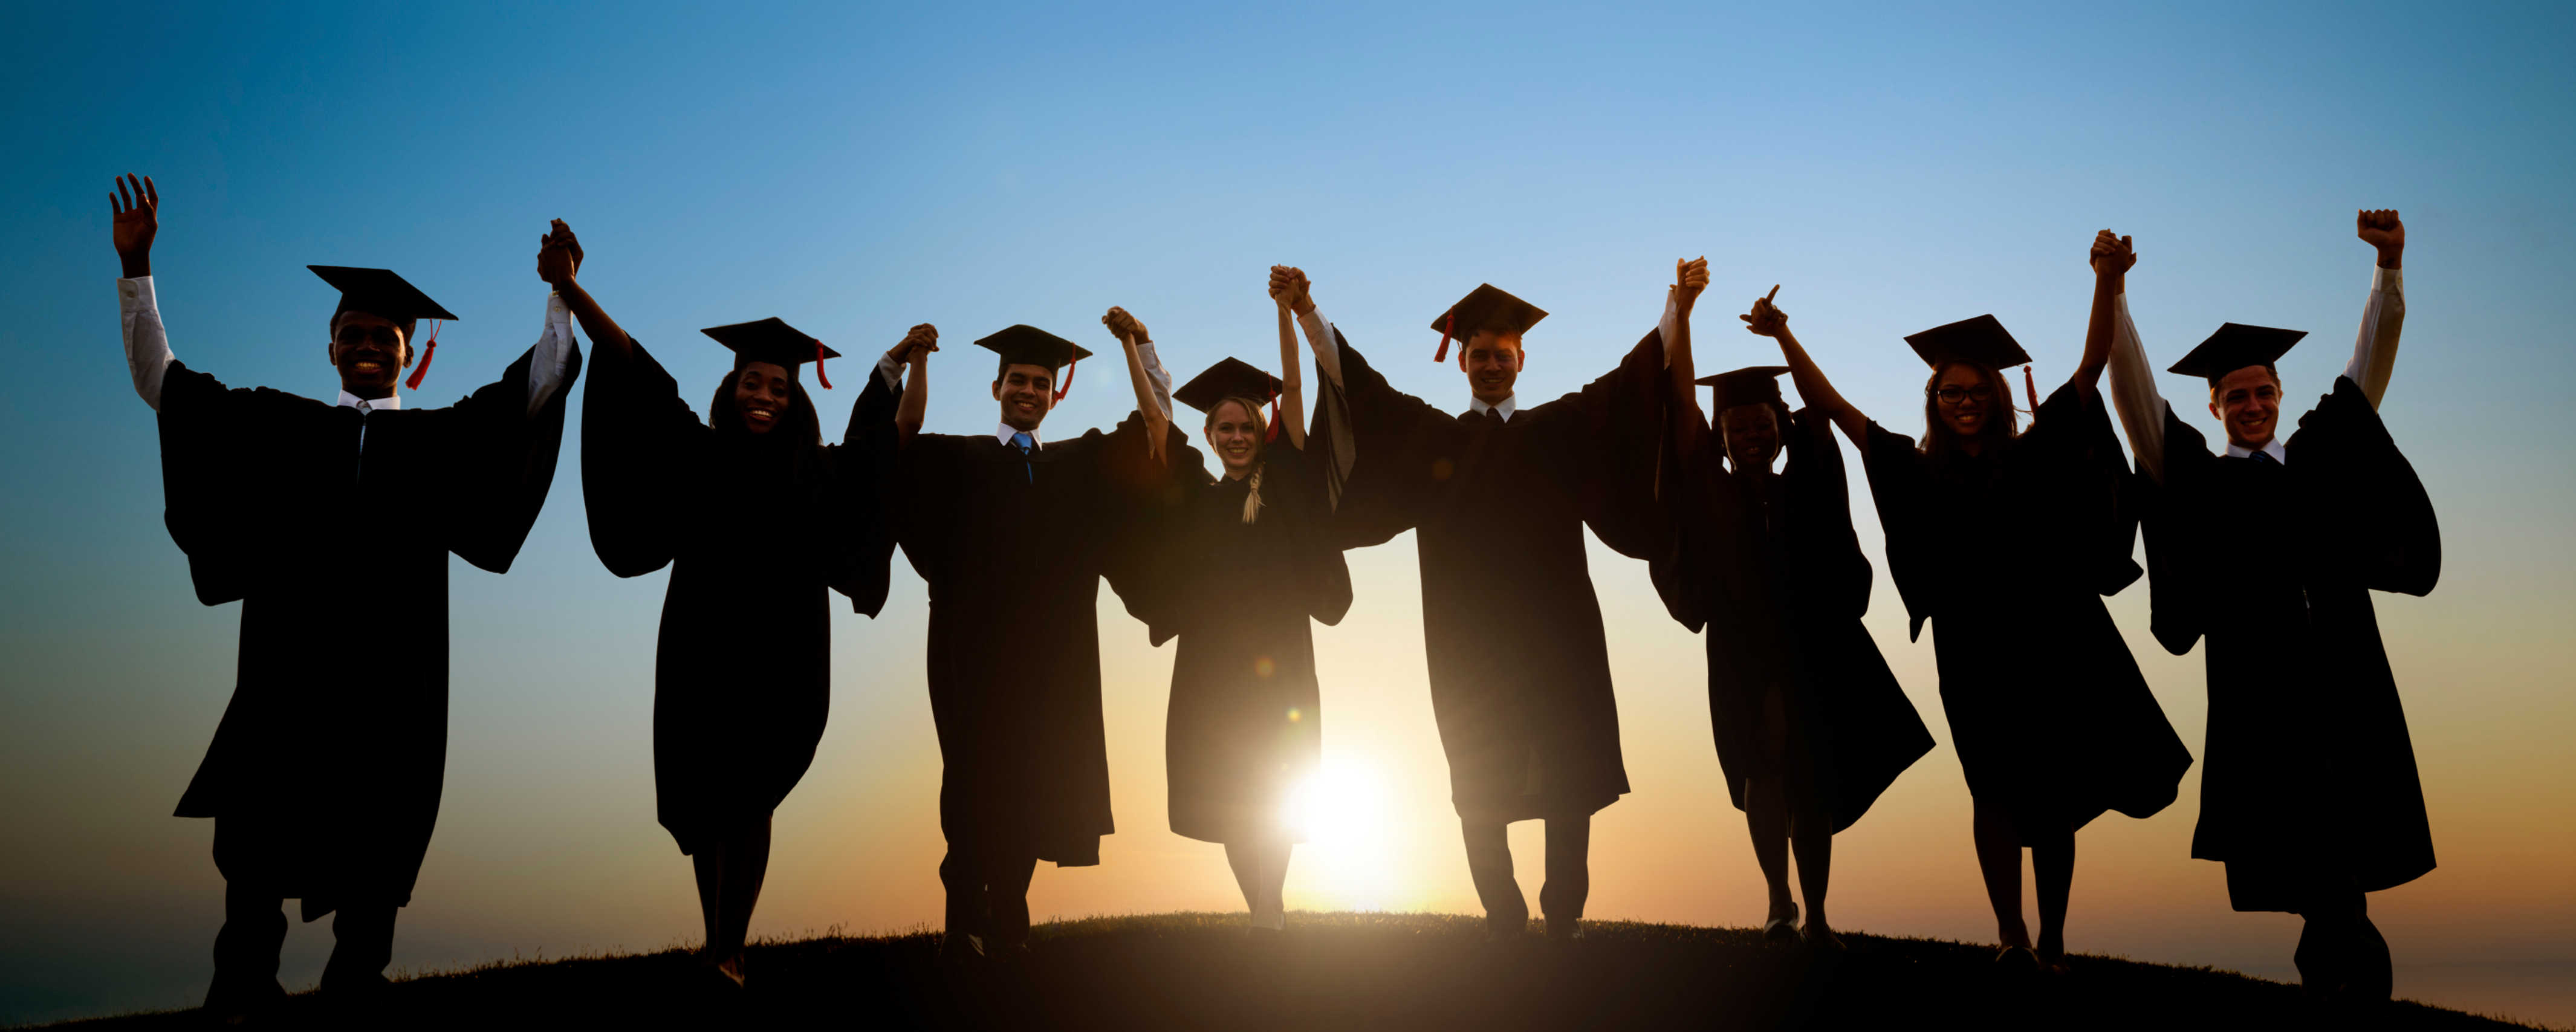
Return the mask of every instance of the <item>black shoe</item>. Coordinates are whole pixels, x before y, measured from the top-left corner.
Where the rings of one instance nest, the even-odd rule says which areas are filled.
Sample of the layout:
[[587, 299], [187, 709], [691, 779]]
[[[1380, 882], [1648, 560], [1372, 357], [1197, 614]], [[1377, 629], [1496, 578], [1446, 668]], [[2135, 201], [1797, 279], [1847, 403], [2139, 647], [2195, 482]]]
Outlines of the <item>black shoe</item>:
[[937, 962], [940, 967], [950, 969], [964, 969], [980, 963], [984, 957], [984, 951], [976, 937], [970, 934], [958, 933], [948, 933], [944, 937], [937, 954]]
[[1575, 945], [1584, 939], [1585, 935], [1577, 919], [1549, 919], [1546, 924], [1546, 939], [1552, 945], [1563, 947]]
[[287, 993], [273, 977], [263, 982], [246, 980], [230, 983], [219, 980], [211, 987], [201, 1008], [216, 1025], [239, 1026], [252, 1022], [274, 1012], [284, 1004]]

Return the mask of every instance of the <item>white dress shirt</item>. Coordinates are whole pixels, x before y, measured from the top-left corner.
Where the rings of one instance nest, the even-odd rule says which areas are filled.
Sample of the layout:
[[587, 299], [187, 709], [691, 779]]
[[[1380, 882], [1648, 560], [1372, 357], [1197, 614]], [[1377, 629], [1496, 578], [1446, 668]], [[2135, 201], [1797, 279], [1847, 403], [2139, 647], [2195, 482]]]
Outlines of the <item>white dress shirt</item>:
[[[167, 342], [166, 329], [158, 310], [153, 277], [118, 279], [122, 335], [132, 381], [139, 396], [157, 412], [166, 370], [175, 357]], [[558, 388], [574, 341], [571, 313], [560, 296], [550, 293], [544, 327], [532, 363], [526, 412], [532, 415], [543, 408]], [[399, 394], [380, 399], [360, 399], [342, 389], [335, 404], [364, 411], [402, 408]]]
[[[2159, 393], [2123, 295], [2115, 299], [2115, 320], [2108, 368], [2111, 399], [2141, 467], [2161, 483], [2164, 468], [2164, 420], [2168, 405]], [[2352, 357], [2342, 375], [2354, 380], [2375, 408], [2383, 395], [2393, 370], [2405, 309], [2400, 270], [2375, 266], [2372, 289], [2365, 306]], [[2285, 465], [2288, 457], [2277, 432], [2260, 450]], [[2245, 458], [2254, 452], [2230, 443], [2226, 454]]]

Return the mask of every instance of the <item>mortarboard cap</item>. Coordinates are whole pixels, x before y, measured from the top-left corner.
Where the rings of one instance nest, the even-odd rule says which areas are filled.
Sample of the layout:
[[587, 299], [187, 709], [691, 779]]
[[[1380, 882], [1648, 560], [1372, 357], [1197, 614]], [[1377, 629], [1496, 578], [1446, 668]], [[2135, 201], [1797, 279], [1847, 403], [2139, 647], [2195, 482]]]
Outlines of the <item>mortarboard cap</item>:
[[1205, 413], [1228, 397], [1245, 397], [1266, 403], [1276, 398], [1283, 386], [1280, 379], [1248, 363], [1229, 357], [1204, 371], [1173, 393], [1176, 399]]
[[2213, 387], [2227, 374], [2251, 366], [2271, 366], [2305, 336], [2307, 332], [2231, 323], [2225, 324], [2171, 367], [2168, 372], [2205, 378]]
[[[308, 265], [308, 269], [342, 294], [333, 316], [335, 322], [341, 313], [358, 311], [398, 323], [408, 344], [418, 319], [453, 320], [457, 317], [389, 269]], [[434, 322], [430, 338], [420, 346], [413, 372], [405, 384], [410, 389], [418, 390], [434, 354], [438, 326]]]
[[[976, 345], [996, 352], [1004, 364], [1024, 364], [1041, 366], [1051, 371], [1077, 365], [1080, 358], [1091, 357], [1092, 353], [1068, 340], [1028, 325], [1022, 324], [1011, 326], [975, 341]], [[1068, 368], [1055, 393], [1055, 398], [1060, 401], [1069, 390], [1072, 370]]]
[[1784, 404], [1776, 377], [1790, 371], [1786, 366], [1756, 366], [1700, 378], [1696, 383], [1714, 388], [1715, 408], [1721, 414], [1727, 409], [1740, 406], [1765, 404], [1778, 405]]
[[736, 353], [736, 369], [755, 361], [778, 365], [794, 377], [798, 364], [816, 362], [819, 383], [827, 390], [831, 386], [824, 372], [823, 360], [840, 357], [839, 353], [775, 317], [755, 321], [705, 328], [700, 331]]
[[2028, 355], [1992, 315], [1988, 314], [1936, 327], [1907, 336], [1905, 340], [1927, 364], [1936, 368], [1944, 361], [1963, 362], [1999, 370], [2032, 362]]
[[1441, 331], [1442, 337], [1435, 361], [1445, 363], [1449, 340], [1454, 337], [1464, 341], [1485, 330], [1516, 334], [1525, 332], [1547, 316], [1547, 312], [1489, 284], [1481, 285], [1454, 304], [1432, 322], [1432, 328]]

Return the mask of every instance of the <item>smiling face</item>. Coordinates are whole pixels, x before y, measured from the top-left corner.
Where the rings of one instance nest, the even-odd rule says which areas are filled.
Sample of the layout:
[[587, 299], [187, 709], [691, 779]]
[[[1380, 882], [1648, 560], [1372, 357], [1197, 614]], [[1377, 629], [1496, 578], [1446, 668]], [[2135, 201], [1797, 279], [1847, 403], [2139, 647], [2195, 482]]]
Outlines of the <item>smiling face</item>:
[[2258, 450], [2273, 439], [2279, 410], [2280, 384], [2273, 370], [2268, 366], [2255, 365], [2235, 370], [2222, 377], [2212, 389], [2211, 413], [2222, 421], [2230, 443], [2249, 450]]
[[391, 396], [403, 368], [409, 365], [411, 357], [405, 333], [399, 324], [379, 316], [355, 310], [340, 313], [333, 321], [333, 338], [328, 349], [330, 361], [339, 372], [343, 390], [359, 398], [372, 400]]
[[1997, 403], [1995, 387], [1979, 368], [1961, 363], [1948, 366], [1936, 380], [1933, 388], [1935, 413], [1945, 426], [1962, 440], [1975, 440], [1984, 429]]
[[1517, 376], [1524, 364], [1520, 334], [1478, 330], [1464, 345], [1460, 359], [1474, 398], [1489, 405], [1496, 405], [1513, 395]]
[[1024, 432], [1037, 430], [1054, 402], [1054, 375], [1052, 369], [1032, 364], [1008, 364], [1003, 366], [992, 388], [993, 397], [1000, 403], [1000, 418], [1003, 423]]
[[789, 413], [794, 393], [794, 379], [789, 370], [771, 362], [747, 362], [737, 375], [733, 397], [744, 429], [755, 434], [766, 434], [776, 428]]
[[1204, 431], [1205, 440], [1224, 465], [1227, 476], [1238, 478], [1247, 474], [1259, 460], [1266, 430], [1258, 409], [1250, 405], [1247, 399], [1229, 398], [1210, 411]]
[[1769, 469], [1780, 448], [1779, 430], [1776, 411], [1768, 404], [1748, 404], [1730, 407], [1720, 414], [1720, 422], [1727, 458], [1738, 472]]

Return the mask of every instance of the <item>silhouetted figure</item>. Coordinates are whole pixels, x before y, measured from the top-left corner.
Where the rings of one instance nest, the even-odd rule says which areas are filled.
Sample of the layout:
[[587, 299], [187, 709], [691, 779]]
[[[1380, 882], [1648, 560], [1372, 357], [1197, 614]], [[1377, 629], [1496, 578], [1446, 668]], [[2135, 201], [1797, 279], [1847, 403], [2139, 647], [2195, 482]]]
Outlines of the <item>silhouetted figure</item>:
[[[305, 921], [336, 911], [336, 945], [322, 979], [325, 993], [347, 997], [383, 985], [397, 909], [407, 904], [436, 822], [446, 749], [448, 553], [493, 572], [506, 572], [545, 500], [561, 438], [565, 386], [578, 375], [580, 356], [562, 305], [551, 300], [542, 338], [497, 380], [447, 408], [405, 409], [395, 389], [404, 366], [428, 367], [431, 347], [413, 353], [416, 321], [454, 317], [389, 270], [312, 267], [341, 293], [324, 350], [341, 377], [337, 405], [264, 389], [231, 389], [172, 357], [155, 300], [148, 252], [157, 228], [157, 187], [130, 177], [119, 186], [113, 237], [125, 270], [118, 285], [125, 347], [137, 393], [159, 413], [167, 523], [203, 603], [244, 602], [236, 688], [206, 755], [177, 808], [177, 816], [215, 818], [214, 860], [226, 879], [226, 923], [217, 938], [208, 1009], [228, 1018], [250, 1013], [284, 996], [276, 976], [286, 926], [281, 901], [299, 898]], [[539, 253], [540, 268], [569, 261], [551, 242]]]
[[[1714, 436], [1690, 394], [1677, 392], [1672, 413], [1675, 435], [1663, 488], [1679, 545], [1650, 569], [1674, 619], [1705, 636], [1712, 726], [1731, 801], [1746, 814], [1756, 857], [1770, 891], [1765, 937], [1838, 948], [1825, 908], [1834, 835], [1857, 821], [1895, 778], [1930, 749], [1934, 742], [1862, 624], [1874, 576], [1852, 529], [1843, 463], [1828, 420], [1811, 410], [1792, 414], [1781, 398], [1776, 378], [1786, 367], [1754, 367], [1696, 380], [1712, 388], [1720, 432]], [[1788, 855], [1793, 843], [1807, 911], [1803, 929], [1789, 889]], [[1690, 383], [1690, 348], [1675, 348], [1674, 383]], [[1772, 468], [1785, 449], [1786, 467]]]
[[[1170, 827], [1177, 835], [1222, 844], [1246, 900], [1254, 935], [1284, 927], [1284, 882], [1294, 843], [1305, 840], [1295, 797], [1319, 766], [1322, 716], [1310, 620], [1337, 624], [1353, 600], [1347, 564], [1328, 538], [1322, 485], [1307, 464], [1297, 346], [1281, 304], [1283, 380], [1242, 361], [1226, 358], [1174, 392], [1175, 398], [1204, 413], [1203, 434], [1224, 475], [1189, 491], [1154, 551], [1158, 573], [1150, 622], [1154, 643], [1178, 637], [1167, 721], [1166, 750]], [[1265, 430], [1262, 409], [1275, 401], [1280, 407]]]
[[1144, 577], [1135, 527], [1152, 525], [1151, 509], [1177, 502], [1176, 470], [1196, 469], [1197, 455], [1169, 426], [1151, 383], [1160, 373], [1144, 340], [1126, 348], [1141, 408], [1107, 435], [1096, 430], [1067, 441], [1043, 441], [1039, 426], [1061, 394], [1056, 373], [1090, 354], [1061, 338], [1022, 324], [976, 341], [1000, 356], [993, 387], [1001, 419], [994, 431], [970, 435], [917, 434], [897, 422], [895, 393], [909, 364], [915, 392], [923, 390], [932, 342], [909, 338], [886, 355], [853, 414], [853, 442], [872, 434], [900, 449], [885, 499], [892, 531], [929, 590], [928, 685], [944, 763], [939, 816], [949, 849], [939, 871], [947, 893], [945, 959], [958, 962], [978, 951], [1005, 961], [1022, 954], [1028, 929], [1026, 891], [1037, 860], [1078, 867], [1099, 863], [1098, 837], [1112, 832], [1095, 613], [1099, 581], [1105, 576], [1124, 599], [1140, 600]]
[[[2063, 970], [2065, 916], [2074, 865], [2075, 832], [2107, 809], [2143, 819], [2169, 806], [2192, 759], [2166, 719], [2100, 599], [2135, 581], [2133, 487], [2096, 386], [2108, 348], [2108, 327], [2100, 304], [2076, 374], [2037, 408], [2030, 430], [2016, 435], [2012, 393], [1998, 370], [2030, 361], [1997, 320], [1982, 316], [1915, 334], [1906, 339], [1933, 370], [1925, 389], [1927, 436], [1922, 446], [1871, 421], [1837, 393], [1788, 328], [1785, 314], [1763, 297], [1744, 318], [1750, 331], [1778, 340], [1801, 396], [1859, 445], [1884, 532], [1891, 573], [1908, 610], [1911, 635], [1935, 622], [1940, 690], [1956, 751], [1971, 792], [1976, 850], [2008, 966]], [[2021, 848], [2030, 848], [2042, 925], [2034, 944], [2021, 917]]]
[[2153, 632], [2177, 656], [2205, 636], [2209, 710], [2201, 811], [2191, 855], [2225, 863], [2231, 904], [2238, 911], [2288, 911], [2307, 919], [2295, 958], [2305, 985], [2322, 996], [2386, 1000], [2392, 979], [2387, 944], [2366, 916], [2366, 894], [2410, 882], [2436, 866], [2426, 811], [2400, 697], [2377, 628], [2370, 590], [2428, 595], [2441, 573], [2441, 536], [2428, 493], [2375, 411], [2390, 379], [2404, 314], [2401, 273], [2404, 228], [2395, 211], [2363, 211], [2357, 233], [2379, 251], [2373, 284], [2350, 364], [2285, 444], [2275, 433], [2282, 387], [2274, 363], [2303, 333], [2228, 323], [2168, 371], [2207, 379], [2211, 413], [2223, 424], [2229, 445], [2216, 455], [2159, 395], [2121, 298], [2111, 387], [2142, 471], [2159, 485], [2145, 525], [2153, 591]]
[[569, 276], [557, 285], [599, 350], [585, 396], [581, 469], [591, 539], [602, 562], [621, 578], [671, 568], [655, 653], [654, 766], [658, 818], [693, 864], [706, 938], [699, 960], [731, 987], [743, 984], [743, 948], [768, 861], [773, 811], [807, 772], [826, 724], [830, 699], [830, 589], [842, 590], [856, 611], [873, 616], [885, 600], [890, 549], [875, 514], [872, 487], [880, 464], [820, 441], [815, 407], [799, 382], [800, 365], [839, 356], [777, 318], [702, 330], [735, 353], [733, 368], [718, 382], [705, 423], [682, 401], [676, 381]]
[[[1443, 333], [1440, 362], [1454, 336], [1474, 401], [1454, 416], [1394, 389], [1317, 313], [1301, 270], [1274, 269], [1274, 287], [1293, 295], [1324, 381], [1315, 464], [1326, 475], [1337, 546], [1378, 544], [1409, 528], [1417, 531], [1429, 681], [1471, 873], [1494, 933], [1518, 935], [1527, 928], [1528, 908], [1514, 877], [1505, 826], [1527, 818], [1547, 820], [1547, 873], [1540, 900], [1551, 937], [1573, 938], [1587, 895], [1590, 816], [1628, 791], [1601, 614], [1588, 574], [1583, 527], [1623, 554], [1649, 558], [1665, 543], [1651, 489], [1664, 400], [1665, 329], [1650, 331], [1613, 370], [1579, 391], [1537, 406], [1519, 406], [1513, 387], [1523, 364], [1522, 335], [1547, 313], [1489, 285], [1481, 286], [1432, 322]], [[1686, 296], [1666, 309], [1665, 326], [1686, 312]], [[1692, 295], [1706, 282], [1703, 264], [1693, 268]]]

